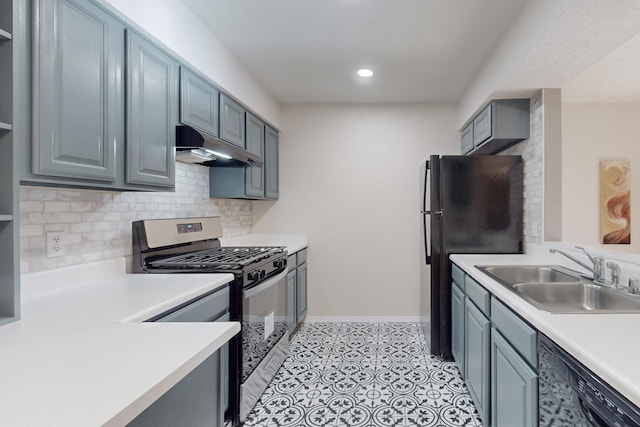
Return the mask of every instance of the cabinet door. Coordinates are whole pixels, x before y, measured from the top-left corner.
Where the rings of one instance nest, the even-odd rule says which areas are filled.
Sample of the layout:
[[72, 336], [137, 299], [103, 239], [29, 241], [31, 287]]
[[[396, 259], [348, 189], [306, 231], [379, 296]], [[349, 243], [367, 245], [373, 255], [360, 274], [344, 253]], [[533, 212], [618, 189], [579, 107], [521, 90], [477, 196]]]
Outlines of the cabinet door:
[[297, 266], [297, 311], [298, 323], [302, 321], [306, 315], [307, 309], [307, 264], [305, 263]]
[[265, 198], [273, 200], [277, 200], [279, 196], [279, 135], [277, 131], [267, 126], [266, 128], [265, 151], [265, 194]]
[[[259, 156], [264, 160], [265, 136], [265, 126], [263, 122], [252, 114], [247, 113], [246, 120], [246, 150]], [[263, 167], [245, 167], [245, 178], [246, 195], [259, 198], [264, 197], [264, 176]]]
[[465, 376], [464, 353], [465, 333], [465, 296], [463, 291], [459, 289], [455, 282], [452, 282], [452, 355], [457, 364], [463, 379]]
[[220, 369], [221, 351], [219, 350], [209, 357], [129, 423], [127, 427], [164, 427], [187, 426], [208, 426], [223, 427], [220, 414], [222, 408], [219, 407], [220, 397]]
[[152, 185], [166, 187], [173, 187], [175, 182], [175, 127], [178, 122], [177, 104], [178, 84], [178, 64], [165, 52], [132, 31], [127, 31], [127, 156], [126, 179], [128, 183]]
[[489, 417], [490, 379], [489, 375], [490, 365], [490, 322], [474, 304], [468, 297], [465, 302], [466, 306], [465, 319], [466, 338], [465, 339], [465, 362], [466, 376], [465, 380], [472, 398], [482, 419], [485, 424], [489, 424]]
[[32, 170], [34, 174], [104, 181], [115, 181], [118, 167], [116, 155], [124, 145], [124, 91], [121, 83], [124, 57], [124, 26], [100, 8], [87, 1], [61, 0], [37, 0], [34, 7], [33, 72], [33, 117]]
[[180, 67], [180, 121], [185, 124], [192, 126], [218, 137], [218, 113], [219, 92], [216, 88], [184, 67]]
[[291, 265], [292, 270], [290, 270], [287, 276], [287, 316], [289, 327], [288, 329], [290, 334], [294, 331], [297, 325], [297, 321], [296, 294], [296, 269]]
[[461, 132], [461, 153], [466, 154], [474, 148], [473, 135], [473, 122], [470, 122]]
[[492, 104], [490, 104], [482, 110], [473, 120], [473, 143], [474, 147], [476, 147], [492, 136]]
[[537, 375], [500, 334], [496, 329], [491, 330], [491, 414], [493, 427], [510, 427], [514, 426], [531, 427], [537, 426], [538, 416], [538, 379]]
[[245, 146], [245, 115], [246, 109], [223, 93], [220, 93], [220, 138], [224, 140], [244, 148]]

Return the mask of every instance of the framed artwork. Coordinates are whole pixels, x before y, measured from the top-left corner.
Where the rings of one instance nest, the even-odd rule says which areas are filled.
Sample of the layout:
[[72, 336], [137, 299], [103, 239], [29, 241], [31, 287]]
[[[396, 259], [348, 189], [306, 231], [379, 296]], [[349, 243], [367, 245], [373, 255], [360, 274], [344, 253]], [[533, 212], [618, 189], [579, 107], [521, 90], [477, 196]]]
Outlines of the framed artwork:
[[600, 235], [602, 244], [631, 244], [631, 185], [630, 160], [604, 160], [600, 162]]

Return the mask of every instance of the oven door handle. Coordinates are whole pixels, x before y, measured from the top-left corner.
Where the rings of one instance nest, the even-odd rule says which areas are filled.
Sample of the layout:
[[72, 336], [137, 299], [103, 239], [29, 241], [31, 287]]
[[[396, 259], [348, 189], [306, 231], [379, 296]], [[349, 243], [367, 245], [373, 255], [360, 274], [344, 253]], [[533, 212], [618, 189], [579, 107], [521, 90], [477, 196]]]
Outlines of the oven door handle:
[[243, 291], [243, 296], [246, 298], [250, 297], [269, 288], [282, 280], [284, 280], [289, 271], [287, 267], [285, 270], [275, 276], [274, 276], [263, 282], [259, 283], [255, 286]]

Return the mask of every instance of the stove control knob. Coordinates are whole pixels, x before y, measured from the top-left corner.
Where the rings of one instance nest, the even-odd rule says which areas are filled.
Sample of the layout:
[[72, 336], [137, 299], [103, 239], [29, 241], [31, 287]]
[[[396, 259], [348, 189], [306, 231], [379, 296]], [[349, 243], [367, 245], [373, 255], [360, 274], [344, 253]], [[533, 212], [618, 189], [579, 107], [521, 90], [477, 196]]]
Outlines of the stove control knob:
[[247, 276], [248, 280], [253, 281], [259, 280], [261, 277], [261, 271], [259, 270], [255, 270], [250, 272], [249, 272]]
[[262, 269], [264, 270], [260, 270], [260, 279], [264, 279], [266, 275], [266, 270]]
[[286, 263], [286, 258], [282, 258], [284, 259], [279, 259], [274, 261], [273, 264], [274, 268], [279, 269], [283, 268], [286, 266], [287, 262]]

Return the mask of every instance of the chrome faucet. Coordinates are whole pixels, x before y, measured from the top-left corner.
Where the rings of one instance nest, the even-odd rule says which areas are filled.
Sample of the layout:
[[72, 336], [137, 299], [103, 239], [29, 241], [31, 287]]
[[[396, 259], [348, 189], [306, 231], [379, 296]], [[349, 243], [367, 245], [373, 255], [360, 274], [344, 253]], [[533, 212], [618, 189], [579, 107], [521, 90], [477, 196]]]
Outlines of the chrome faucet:
[[613, 262], [606, 262], [606, 267], [611, 269], [611, 287], [616, 288], [620, 287], [620, 274], [621, 270], [619, 265]]
[[579, 246], [575, 246], [576, 249], [582, 250], [592, 263], [594, 265], [590, 266], [578, 259], [564, 251], [558, 249], [552, 248], [548, 249], [550, 253], [558, 253], [563, 255], [584, 268], [593, 274], [593, 280], [599, 283], [604, 284], [605, 272], [605, 265], [604, 258], [590, 255], [583, 247]]

